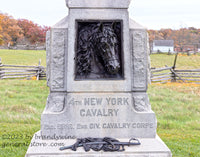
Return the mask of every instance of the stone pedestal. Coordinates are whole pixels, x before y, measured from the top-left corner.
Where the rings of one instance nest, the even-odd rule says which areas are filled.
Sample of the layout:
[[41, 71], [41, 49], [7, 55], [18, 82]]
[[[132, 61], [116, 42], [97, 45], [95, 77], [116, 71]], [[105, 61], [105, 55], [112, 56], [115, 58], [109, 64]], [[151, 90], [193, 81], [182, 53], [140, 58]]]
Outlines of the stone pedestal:
[[[104, 151], [97, 152], [93, 151], [85, 152], [83, 148], [79, 147], [77, 151], [67, 150], [61, 151], [58, 149], [64, 145], [67, 146], [74, 144], [76, 140], [45, 140], [39, 139], [42, 137], [40, 131], [34, 135], [29, 148], [25, 157], [58, 157], [56, 156], [63, 157], [171, 157], [171, 152], [158, 136], [155, 137], [157, 138], [140, 138], [141, 145], [135, 146], [129, 146], [131, 147], [126, 146], [124, 152], [102, 152]], [[129, 141], [129, 139], [119, 139], [120, 141], [125, 142]]]
[[[50, 32], [47, 33], [47, 83], [50, 89], [50, 93], [48, 97], [46, 106], [41, 118], [41, 131], [34, 136], [26, 155], [27, 157], [36, 156], [44, 157], [45, 156], [51, 156], [70, 157], [74, 156], [91, 157], [114, 157], [118, 156], [123, 157], [133, 156], [142, 157], [171, 157], [170, 151], [164, 143], [159, 138], [156, 134], [157, 123], [155, 115], [151, 108], [147, 93], [147, 87], [149, 68], [149, 58], [148, 35], [146, 29], [141, 26], [134, 21], [129, 19], [128, 8], [130, 0], [65, 0], [69, 9], [69, 15], [52, 27]], [[110, 48], [110, 54], [114, 49], [116, 57], [109, 60], [114, 63], [118, 61], [118, 73], [109, 75], [112, 77], [102, 77], [98, 76], [94, 79], [84, 77], [77, 79], [77, 61], [80, 45], [85, 54], [86, 50], [94, 53], [95, 49], [87, 48], [86, 43], [90, 45], [100, 41], [99, 38], [97, 41], [91, 40], [90, 30], [86, 30], [87, 35], [83, 33], [83, 37], [79, 34], [84, 29], [79, 30], [81, 26], [87, 26], [87, 28], [95, 28], [97, 33], [96, 38], [106, 35], [100, 40], [104, 42], [109, 35], [106, 31], [111, 31], [110, 34], [114, 34], [113, 38], [108, 39], [114, 42], [108, 46], [109, 42], [104, 43], [106, 49]], [[132, 137], [137, 138], [142, 142], [140, 146], [127, 147], [125, 152], [84, 152], [81, 148], [76, 152], [68, 150], [64, 151], [58, 151], [63, 144], [66, 146], [74, 143], [76, 138], [85, 138], [87, 137], [99, 138], [110, 137], [123, 141], [129, 141]], [[108, 27], [105, 32], [98, 34], [100, 30], [103, 31], [103, 27]], [[55, 140], [41, 140], [40, 137], [50, 138]], [[92, 48], [97, 47], [100, 43], [93, 45]], [[109, 48], [118, 43], [118, 47]], [[114, 23], [117, 23], [118, 28], [114, 28]], [[105, 50], [102, 49], [99, 53]]]

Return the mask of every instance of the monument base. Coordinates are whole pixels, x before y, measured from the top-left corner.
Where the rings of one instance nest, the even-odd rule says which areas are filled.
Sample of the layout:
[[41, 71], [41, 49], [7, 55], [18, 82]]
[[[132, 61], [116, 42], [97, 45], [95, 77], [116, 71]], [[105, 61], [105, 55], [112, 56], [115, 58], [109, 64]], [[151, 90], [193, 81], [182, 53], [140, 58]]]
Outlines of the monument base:
[[[140, 138], [139, 140], [141, 143], [141, 145], [132, 146], [128, 147], [129, 146], [125, 146], [125, 151], [121, 152], [102, 152], [104, 151], [97, 152], [93, 151], [85, 152], [83, 148], [78, 148], [77, 151], [68, 150], [60, 151], [59, 148], [63, 146], [68, 146], [73, 144], [77, 141], [74, 139], [59, 139], [55, 136], [50, 138], [53, 138], [53, 140], [42, 140], [41, 131], [38, 131], [33, 137], [31, 141], [30, 145], [26, 154], [25, 157], [57, 157], [55, 156], [62, 157], [171, 157], [172, 155], [170, 150], [169, 149], [159, 137], [160, 136], [156, 136], [156, 138]], [[123, 142], [125, 142], [129, 141], [129, 139], [117, 139]]]

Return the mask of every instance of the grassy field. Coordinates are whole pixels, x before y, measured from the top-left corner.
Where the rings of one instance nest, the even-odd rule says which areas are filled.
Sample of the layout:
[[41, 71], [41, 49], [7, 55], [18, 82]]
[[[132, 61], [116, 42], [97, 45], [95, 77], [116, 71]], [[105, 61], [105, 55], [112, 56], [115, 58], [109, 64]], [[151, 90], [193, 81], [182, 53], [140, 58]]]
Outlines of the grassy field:
[[[148, 92], [153, 111], [157, 114], [158, 126], [157, 133], [172, 151], [174, 157], [200, 157], [200, 85], [190, 84], [169, 83], [165, 84], [153, 84], [149, 86]], [[31, 139], [31, 138], [36, 131], [40, 130], [40, 122], [41, 114], [45, 106], [49, 88], [46, 87], [46, 81], [22, 80], [0, 80], [0, 157], [23, 157], [25, 154]], [[4, 64], [14, 64], [33, 65], [37, 65], [40, 58], [42, 59], [42, 65], [45, 65], [45, 51], [16, 51], [0, 50], [0, 58], [2, 58]], [[152, 63], [152, 67], [164, 66], [166, 63], [169, 67], [173, 61], [174, 55], [169, 56], [167, 55], [160, 54], [151, 56]], [[200, 68], [200, 64], [198, 58], [200, 62], [200, 56], [179, 56], [177, 64], [182, 67], [189, 62], [195, 63], [195, 65], [187, 65], [186, 67], [190, 69]], [[185, 61], [181, 61], [182, 57], [184, 57]]]
[[48, 93], [48, 90], [46, 86], [46, 81], [10, 80], [0, 80], [0, 157], [22, 157], [24, 156], [30, 142], [31, 138], [36, 131], [40, 130], [40, 122], [41, 114], [45, 106]]
[[200, 157], [200, 85], [191, 84], [169, 83], [167, 84], [152, 84], [149, 88], [148, 92], [153, 110], [156, 114], [158, 122], [158, 126], [157, 133], [167, 145], [170, 149], [175, 157]]
[[[200, 69], [200, 54], [188, 56], [185, 54], [179, 54], [177, 59], [176, 66], [177, 69]], [[152, 54], [151, 57], [151, 67], [157, 67], [155, 68], [164, 67], [166, 65], [170, 67], [171, 66], [173, 66], [174, 62], [175, 55], [158, 54]]]
[[4, 64], [25, 65], [32, 65], [37, 66], [39, 62], [40, 58], [41, 60], [41, 65], [46, 66], [46, 55], [45, 51], [41, 51], [27, 50], [0, 50], [0, 58], [2, 59], [2, 63]]

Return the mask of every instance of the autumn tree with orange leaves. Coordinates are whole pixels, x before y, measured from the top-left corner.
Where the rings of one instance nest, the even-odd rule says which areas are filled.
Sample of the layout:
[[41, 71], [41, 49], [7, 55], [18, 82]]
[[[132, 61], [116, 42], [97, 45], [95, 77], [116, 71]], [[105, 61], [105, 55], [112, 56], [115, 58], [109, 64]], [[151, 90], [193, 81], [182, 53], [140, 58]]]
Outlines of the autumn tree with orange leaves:
[[0, 45], [14, 45], [18, 43], [19, 41], [24, 39], [31, 43], [32, 44], [40, 43], [44, 43], [45, 41], [46, 32], [51, 28], [49, 27], [43, 26], [43, 27], [36, 24], [31, 21], [24, 19], [15, 20], [12, 16], [7, 16], [9, 15], [0, 13]]
[[18, 26], [17, 21], [10, 16], [4, 14], [0, 14], [0, 38], [1, 44], [8, 44], [8, 43], [12, 44], [16, 44], [18, 40], [21, 40], [19, 39], [23, 38], [22, 31], [22, 29]]
[[45, 41], [46, 32], [51, 28], [46, 26], [42, 27], [36, 24], [31, 21], [24, 19], [19, 19], [18, 21], [18, 25], [19, 25], [21, 29], [22, 27], [24, 37], [28, 39], [31, 43], [44, 43]]

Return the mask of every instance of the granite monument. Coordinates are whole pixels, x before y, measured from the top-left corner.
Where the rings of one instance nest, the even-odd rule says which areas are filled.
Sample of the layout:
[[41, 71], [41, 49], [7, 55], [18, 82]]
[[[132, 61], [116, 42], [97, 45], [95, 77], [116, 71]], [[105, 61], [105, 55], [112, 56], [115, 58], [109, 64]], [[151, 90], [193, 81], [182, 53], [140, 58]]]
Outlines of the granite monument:
[[[128, 8], [131, 0], [66, 0], [67, 7], [69, 8], [69, 12], [67, 16], [51, 28], [47, 35], [46, 41], [47, 47], [47, 84], [50, 89], [50, 93], [48, 97], [46, 106], [42, 114], [41, 121], [41, 130], [34, 135], [26, 155], [27, 157], [46, 156], [74, 157], [78, 156], [85, 157], [136, 157], [155, 157], [171, 157], [171, 152], [156, 134], [157, 123], [155, 115], [151, 108], [147, 93], [147, 87], [149, 68], [149, 58], [148, 35], [146, 29], [131, 19], [129, 17]], [[76, 151], [66, 150], [60, 152], [59, 147], [73, 144], [77, 138], [87, 138], [85, 137], [97, 138], [112, 137], [123, 141], [127, 141], [132, 138], [136, 138], [140, 140], [141, 145], [127, 147], [125, 152], [96, 152], [92, 151], [86, 152], [81, 148]]]

